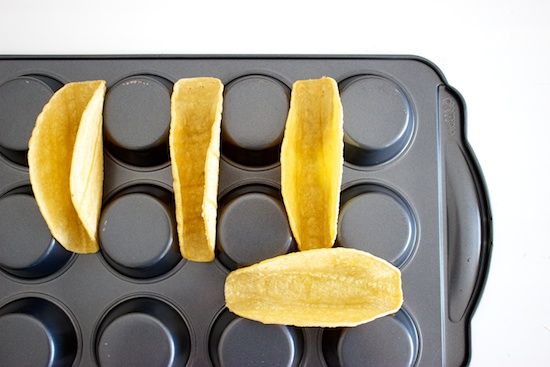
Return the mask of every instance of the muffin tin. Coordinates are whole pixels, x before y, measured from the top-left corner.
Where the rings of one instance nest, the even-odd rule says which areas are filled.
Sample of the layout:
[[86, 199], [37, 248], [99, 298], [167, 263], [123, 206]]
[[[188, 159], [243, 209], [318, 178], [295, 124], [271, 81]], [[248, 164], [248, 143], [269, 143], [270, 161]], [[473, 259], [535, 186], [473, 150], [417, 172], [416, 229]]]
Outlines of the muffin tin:
[[[258, 366], [454, 366], [467, 363], [470, 353], [469, 323], [484, 286], [491, 246], [491, 214], [481, 172], [465, 137], [465, 109], [462, 99], [433, 64], [419, 57], [325, 56], [177, 56], [155, 57], [99, 56], [95, 57], [3, 57], [0, 61], [0, 325], [0, 365], [100, 366]], [[345, 157], [337, 246], [353, 247], [372, 252], [402, 269], [404, 301], [401, 311], [355, 328], [301, 328], [262, 324], [238, 317], [224, 308], [223, 282], [230, 270], [296, 250], [281, 198], [279, 154], [293, 81], [331, 75], [339, 84], [344, 111]], [[66, 82], [104, 78], [108, 84], [104, 110], [105, 161], [104, 203], [99, 229], [102, 251], [93, 255], [75, 255], [64, 250], [49, 233], [33, 198], [26, 158], [27, 144], [36, 116], [52, 94]], [[171, 88], [176, 79], [197, 76], [219, 77], [225, 85], [221, 151], [216, 262], [194, 263], [181, 258], [175, 224], [171, 170], [168, 152]]]

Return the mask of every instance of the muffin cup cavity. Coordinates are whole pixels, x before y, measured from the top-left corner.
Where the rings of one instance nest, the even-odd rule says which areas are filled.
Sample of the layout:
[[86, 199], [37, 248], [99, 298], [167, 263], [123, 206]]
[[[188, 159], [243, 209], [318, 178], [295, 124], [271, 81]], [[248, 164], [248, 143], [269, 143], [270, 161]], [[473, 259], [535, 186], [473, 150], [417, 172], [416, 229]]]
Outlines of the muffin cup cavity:
[[274, 78], [266, 75], [253, 74], [240, 77], [232, 81], [225, 87], [222, 123], [222, 155], [230, 161], [250, 169], [264, 169], [278, 164], [281, 144], [290, 101], [290, 90], [285, 84]]
[[0, 197], [0, 269], [13, 276], [22, 280], [36, 280], [51, 276], [63, 269], [75, 255], [64, 248], [53, 238], [40, 212], [29, 186], [24, 186], [13, 190]]
[[141, 184], [126, 188], [114, 194], [105, 205], [100, 218], [99, 233], [102, 254], [108, 264], [115, 270], [125, 276], [138, 280], [154, 279], [170, 272], [182, 259], [179, 249], [172, 193], [163, 188], [147, 184]]
[[48, 300], [32, 296], [15, 300], [0, 308], [0, 345], [0, 366], [56, 366], [67, 367], [72, 366], [78, 355], [81, 347], [78, 334], [75, 325], [67, 313], [59, 306]]
[[129, 366], [184, 366], [188, 361], [191, 349], [191, 340], [187, 324], [182, 315], [171, 305], [157, 298], [137, 296], [123, 301], [110, 309], [100, 321], [95, 337], [95, 355], [98, 365], [103, 367], [128, 365]]
[[408, 260], [414, 252], [417, 240], [417, 220], [411, 207], [403, 197], [395, 191], [382, 185], [369, 183], [361, 183], [344, 190], [341, 196], [341, 209], [339, 214], [337, 242], [339, 246], [354, 248], [369, 252], [390, 262], [397, 267], [402, 267]]
[[347, 328], [325, 329], [322, 336], [322, 349], [327, 367], [364, 366], [382, 367], [386, 366], [401, 367], [410, 367], [414, 366], [418, 357], [420, 341], [416, 327], [409, 314], [403, 309], [396, 313], [353, 328]]
[[266, 259], [285, 254], [295, 248], [295, 246], [281, 196], [279, 191], [269, 186], [261, 185], [248, 185], [233, 190], [220, 199], [220, 207], [218, 219], [217, 236], [218, 257], [221, 263], [229, 269], [250, 265]]
[[210, 331], [209, 346], [210, 358], [215, 367], [242, 367], [251, 366], [296, 367], [300, 364], [304, 346], [303, 333], [297, 328], [281, 325], [269, 325], [241, 318], [224, 309], [218, 316]]
[[412, 137], [414, 130], [414, 121], [411, 105], [407, 96], [401, 87], [390, 79], [376, 75], [357, 75], [340, 82], [340, 91], [344, 114], [344, 160], [355, 167], [369, 167], [378, 165], [391, 160], [405, 150]]
[[51, 77], [43, 75], [24, 75], [10, 80], [0, 85], [0, 153], [10, 161], [21, 166], [28, 166], [27, 158], [28, 143], [37, 118], [43, 108], [53, 95], [63, 84], [55, 79]]
[[115, 158], [131, 166], [146, 167], [155, 167], [169, 162], [169, 149], [168, 142], [170, 126], [170, 101], [173, 84], [165, 78], [155, 75], [145, 74], [131, 76], [121, 80], [110, 87], [106, 95], [104, 111], [104, 127], [105, 145], [109, 153]]

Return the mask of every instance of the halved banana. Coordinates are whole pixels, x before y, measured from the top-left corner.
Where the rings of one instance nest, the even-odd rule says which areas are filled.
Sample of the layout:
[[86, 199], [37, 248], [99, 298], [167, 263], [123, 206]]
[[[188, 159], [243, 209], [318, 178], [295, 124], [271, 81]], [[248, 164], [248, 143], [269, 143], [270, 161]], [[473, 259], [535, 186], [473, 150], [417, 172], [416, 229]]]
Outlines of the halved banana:
[[39, 115], [29, 143], [28, 160], [31, 185], [39, 208], [54, 238], [69, 251], [80, 253], [93, 253], [99, 250], [97, 231], [102, 199], [103, 183], [103, 165], [102, 116], [104, 97], [106, 88], [105, 81], [87, 81], [67, 84], [55, 93]]
[[343, 162], [343, 114], [337, 84], [332, 78], [324, 77], [320, 79], [296, 81], [293, 85], [290, 108], [281, 149], [281, 178], [282, 194], [290, 225], [300, 250], [332, 247], [336, 237], [337, 223]]
[[171, 102], [170, 152], [172, 165], [173, 182], [180, 249], [182, 256], [192, 261], [204, 262], [213, 261], [216, 237], [217, 193], [218, 186], [222, 100], [223, 85], [219, 79], [204, 77], [198, 78], [181, 79], [174, 86]]
[[332, 327], [355, 326], [398, 311], [403, 301], [400, 270], [389, 263], [368, 253], [354, 249], [340, 248], [332, 248], [297, 252], [269, 259], [254, 265], [231, 272], [225, 282], [225, 297], [227, 308], [237, 315], [264, 323], [292, 325], [303, 327]]

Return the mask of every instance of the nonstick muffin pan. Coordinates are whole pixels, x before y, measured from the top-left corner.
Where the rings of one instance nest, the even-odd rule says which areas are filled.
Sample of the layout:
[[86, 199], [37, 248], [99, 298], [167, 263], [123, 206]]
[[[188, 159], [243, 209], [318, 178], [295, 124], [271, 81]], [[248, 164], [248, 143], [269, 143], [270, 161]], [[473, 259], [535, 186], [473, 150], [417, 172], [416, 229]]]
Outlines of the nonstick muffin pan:
[[[470, 353], [470, 320], [480, 297], [488, 267], [491, 244], [491, 215], [482, 175], [465, 137], [465, 105], [459, 94], [449, 86], [436, 65], [417, 57], [326, 56], [199, 56], [149, 57], [104, 56], [98, 57], [2, 57], [0, 66], [0, 366], [32, 365], [63, 366], [261, 366], [455, 366], [467, 363]], [[223, 282], [230, 270], [296, 250], [281, 198], [279, 153], [294, 80], [332, 76], [339, 84], [344, 112], [345, 160], [336, 246], [360, 248], [390, 261], [402, 270], [404, 303], [400, 312], [354, 328], [321, 329], [266, 325], [237, 317], [224, 308]], [[102, 252], [92, 255], [75, 255], [64, 250], [50, 235], [31, 192], [26, 156], [27, 144], [37, 115], [55, 91], [69, 81], [104, 79], [109, 84], [104, 107], [105, 172], [104, 203], [99, 229]], [[176, 79], [198, 76], [219, 77], [225, 85], [221, 151], [216, 262], [191, 263], [180, 256], [175, 222], [170, 161], [168, 151], [171, 88]]]

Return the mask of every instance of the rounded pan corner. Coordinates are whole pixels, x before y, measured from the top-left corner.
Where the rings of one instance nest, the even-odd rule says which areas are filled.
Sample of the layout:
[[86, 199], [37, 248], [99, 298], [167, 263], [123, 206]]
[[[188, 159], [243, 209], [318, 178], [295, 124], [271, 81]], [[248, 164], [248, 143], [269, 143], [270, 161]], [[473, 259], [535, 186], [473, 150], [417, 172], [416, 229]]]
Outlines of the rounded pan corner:
[[401, 56], [400, 57], [420, 63], [430, 72], [435, 74], [440, 80], [444, 85], [449, 86], [449, 85], [445, 76], [441, 69], [434, 62], [429, 59], [425, 57], [414, 54]]

